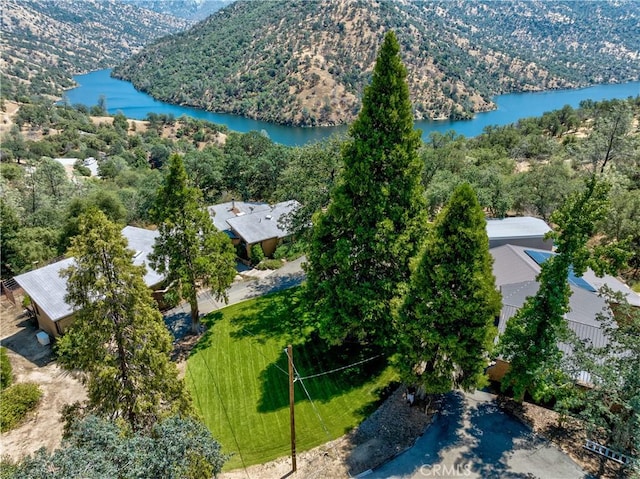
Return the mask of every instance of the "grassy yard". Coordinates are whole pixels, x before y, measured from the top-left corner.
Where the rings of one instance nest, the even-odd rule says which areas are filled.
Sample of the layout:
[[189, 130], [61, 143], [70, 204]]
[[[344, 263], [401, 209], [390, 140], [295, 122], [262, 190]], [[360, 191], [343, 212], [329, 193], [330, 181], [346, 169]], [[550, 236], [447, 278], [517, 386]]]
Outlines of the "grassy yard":
[[[205, 335], [194, 349], [188, 361], [186, 381], [196, 406], [201, 412], [207, 425], [222, 445], [225, 452], [234, 454], [226, 466], [226, 470], [267, 461], [290, 453], [290, 438], [287, 360], [284, 350], [290, 341], [293, 345], [294, 362], [301, 377], [305, 377], [331, 370], [376, 356], [376, 351], [350, 351], [346, 348], [328, 348], [295, 326], [298, 290], [288, 290], [235, 305], [209, 315], [205, 320], [209, 328]], [[361, 422], [375, 407], [385, 387], [395, 379], [395, 373], [382, 356], [353, 367], [302, 381], [313, 403], [309, 401], [300, 381], [295, 383], [297, 451], [302, 451], [339, 437]]]

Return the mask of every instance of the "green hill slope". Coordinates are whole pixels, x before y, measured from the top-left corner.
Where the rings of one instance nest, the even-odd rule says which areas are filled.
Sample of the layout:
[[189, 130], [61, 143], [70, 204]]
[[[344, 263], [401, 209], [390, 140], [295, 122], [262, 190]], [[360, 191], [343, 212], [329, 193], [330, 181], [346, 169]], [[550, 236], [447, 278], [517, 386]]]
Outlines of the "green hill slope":
[[70, 0], [62, 1], [40, 0], [2, 0], [2, 33], [0, 37], [0, 67], [3, 98], [20, 99], [34, 94], [59, 95], [61, 90], [72, 85], [71, 76], [74, 74], [113, 66], [140, 50], [142, 46], [152, 40], [187, 28], [192, 22], [141, 8], [114, 0]]
[[363, 86], [367, 83], [379, 42], [387, 29], [395, 29], [403, 45], [403, 57], [409, 70], [409, 79], [416, 118], [462, 118], [493, 108], [491, 97], [498, 93], [577, 87], [595, 83], [635, 80], [639, 78], [640, 37], [637, 33], [639, 10], [636, 2], [440, 2], [321, 0], [315, 1], [264, 1], [236, 2], [183, 33], [158, 40], [114, 70], [116, 76], [132, 81], [137, 88], [165, 101], [287, 124], [306, 125], [332, 125], [351, 121], [357, 113]]

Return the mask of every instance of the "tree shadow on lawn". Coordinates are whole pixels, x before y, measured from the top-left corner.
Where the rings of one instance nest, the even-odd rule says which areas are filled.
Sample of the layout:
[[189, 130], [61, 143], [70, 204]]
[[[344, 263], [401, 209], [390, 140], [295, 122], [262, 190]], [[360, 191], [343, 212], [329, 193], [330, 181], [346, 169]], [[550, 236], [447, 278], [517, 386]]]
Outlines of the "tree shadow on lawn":
[[241, 309], [230, 319], [231, 323], [236, 329], [231, 333], [231, 337], [235, 339], [251, 336], [255, 340], [262, 343], [269, 339], [277, 338], [287, 342], [299, 343], [307, 337], [309, 332], [302, 319], [303, 313], [302, 306], [302, 288], [293, 288], [261, 296], [249, 303], [245, 308]]
[[207, 328], [191, 350], [190, 355], [191, 356], [201, 351], [207, 350], [212, 346], [214, 334], [213, 329], [215, 324], [219, 321], [223, 319], [224, 315], [219, 311], [214, 311], [201, 318], [201, 322]]
[[[296, 402], [308, 401], [307, 392], [314, 402], [326, 403], [336, 397], [358, 388], [378, 377], [388, 365], [387, 357], [383, 356], [378, 348], [356, 344], [345, 344], [337, 346], [329, 346], [312, 333], [305, 343], [293, 346], [293, 361], [298, 374], [303, 380], [295, 380], [295, 392]], [[258, 407], [258, 412], [272, 412], [289, 406], [288, 359], [283, 349], [282, 354], [259, 375], [262, 385], [262, 393]], [[370, 410], [367, 404], [360, 406], [359, 411]], [[383, 394], [383, 390], [378, 387], [377, 394]], [[281, 394], [273, 394], [277, 390]], [[378, 398], [372, 402], [377, 403]]]

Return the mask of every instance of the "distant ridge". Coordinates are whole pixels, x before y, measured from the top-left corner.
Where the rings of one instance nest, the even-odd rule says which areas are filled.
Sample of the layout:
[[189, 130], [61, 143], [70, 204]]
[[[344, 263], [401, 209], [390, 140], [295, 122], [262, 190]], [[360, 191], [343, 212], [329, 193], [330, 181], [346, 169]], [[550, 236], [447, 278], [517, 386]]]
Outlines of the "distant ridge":
[[23, 100], [34, 94], [58, 96], [64, 88], [72, 86], [72, 75], [83, 72], [111, 67], [131, 56], [152, 40], [185, 29], [193, 23], [184, 19], [139, 8], [136, 4], [125, 4], [117, 0], [2, 0], [2, 19], [0, 39], [0, 68], [3, 98]]
[[640, 11], [636, 2], [573, 2], [569, 1], [483, 2], [450, 1], [436, 2], [333, 0], [303, 1], [256, 1], [233, 3], [187, 31], [160, 40], [148, 46], [113, 71], [115, 76], [132, 81], [135, 87], [165, 101], [285, 124], [312, 126], [348, 123], [357, 115], [363, 87], [367, 83], [379, 43], [387, 30], [394, 28], [402, 44], [416, 119], [469, 118], [476, 112], [493, 109], [492, 96], [499, 93], [579, 87], [591, 84], [638, 80], [640, 69], [640, 37], [637, 33]]

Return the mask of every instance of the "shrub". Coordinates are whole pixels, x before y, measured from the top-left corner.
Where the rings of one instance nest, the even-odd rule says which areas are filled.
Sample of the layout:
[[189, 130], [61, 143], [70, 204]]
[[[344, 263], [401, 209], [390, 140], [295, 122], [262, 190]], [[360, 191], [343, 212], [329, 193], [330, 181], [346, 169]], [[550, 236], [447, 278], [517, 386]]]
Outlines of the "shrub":
[[261, 262], [265, 257], [264, 253], [260, 244], [254, 244], [251, 248], [251, 261], [253, 264], [257, 264]]
[[296, 242], [283, 244], [278, 247], [275, 252], [273, 256], [276, 259], [285, 259], [288, 261], [292, 261], [296, 259], [305, 254], [305, 244], [301, 240]]
[[0, 390], [3, 390], [9, 386], [10, 386], [13, 380], [12, 368], [7, 353], [6, 348], [0, 346]]
[[283, 266], [283, 262], [281, 260], [277, 259], [264, 259], [254, 267], [259, 270], [272, 270], [281, 268]]
[[3, 393], [2, 401], [0, 403], [0, 431], [4, 432], [13, 429], [23, 420], [27, 413], [36, 407], [42, 396], [42, 392], [39, 386], [34, 383], [18, 383], [6, 389]]

